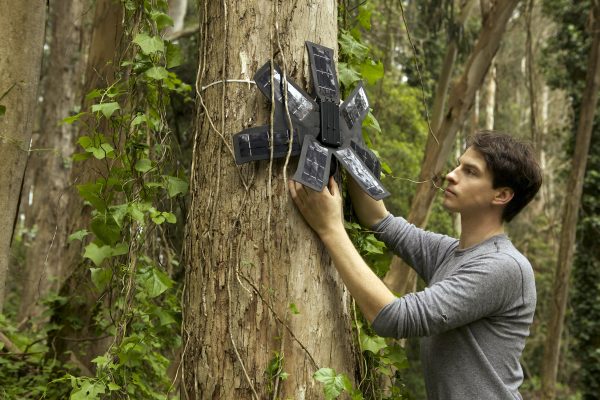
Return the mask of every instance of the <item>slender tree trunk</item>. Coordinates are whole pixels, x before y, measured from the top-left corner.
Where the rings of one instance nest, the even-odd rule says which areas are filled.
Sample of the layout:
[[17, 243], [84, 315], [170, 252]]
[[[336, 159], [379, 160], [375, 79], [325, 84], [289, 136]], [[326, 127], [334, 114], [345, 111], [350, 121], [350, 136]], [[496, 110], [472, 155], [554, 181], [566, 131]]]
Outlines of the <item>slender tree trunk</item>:
[[[408, 220], [420, 227], [426, 226], [428, 216], [436, 194], [439, 190], [429, 183], [432, 178], [440, 175], [450, 153], [458, 130], [463, 124], [473, 104], [477, 90], [479, 89], [498, 49], [509, 19], [519, 0], [498, 0], [493, 6], [483, 24], [476, 44], [468, 60], [460, 79], [450, 92], [448, 108], [444, 115], [441, 126], [436, 135], [437, 141], [430, 135], [427, 142], [419, 180], [429, 182], [419, 185], [411, 204]], [[405, 275], [402, 271], [407, 271], [406, 267], [399, 268], [402, 263], [400, 258], [394, 257], [389, 270], [384, 280], [391, 289], [397, 292], [404, 286], [415, 287], [416, 283], [416, 273], [411, 269], [409, 275]]]
[[32, 117], [35, 113], [44, 39], [46, 7], [46, 2], [41, 0], [18, 2], [0, 0], [0, 94], [0, 102], [6, 109], [5, 114], [0, 117], [0, 167], [2, 171], [0, 175], [0, 265], [0, 312], [3, 307], [6, 276], [10, 260], [10, 248], [17, 212], [22, 184], [34, 122]]
[[26, 225], [36, 231], [35, 238], [29, 244], [26, 255], [26, 269], [21, 273], [26, 277], [22, 283], [21, 300], [18, 320], [34, 315], [39, 315], [42, 309], [37, 302], [52, 289], [56, 290], [65, 278], [64, 250], [67, 246], [68, 222], [74, 216], [65, 212], [70, 196], [77, 195], [70, 187], [71, 162], [69, 158], [73, 152], [77, 130], [76, 126], [58, 123], [81, 104], [85, 59], [84, 35], [82, 31], [85, 10], [89, 4], [89, 0], [55, 0], [50, 3], [49, 26], [51, 30], [48, 36], [50, 51], [42, 84], [44, 96], [41, 114], [40, 133], [33, 136], [32, 148], [42, 150], [31, 153], [27, 168], [25, 194], [30, 193], [32, 201], [30, 206], [25, 205]]
[[491, 68], [490, 68], [483, 86], [484, 86], [484, 93], [483, 100], [481, 106], [483, 109], [485, 118], [484, 129], [489, 130], [494, 130], [494, 115], [495, 111], [496, 89], [497, 88], [496, 81], [496, 68], [493, 61], [492, 62]]
[[588, 153], [592, 134], [593, 123], [598, 101], [598, 93], [600, 86], [600, 6], [599, 0], [593, 0], [592, 4], [591, 17], [593, 38], [589, 58], [584, 92], [582, 98], [575, 147], [572, 162], [572, 167], [567, 185], [567, 189], [562, 224], [557, 265], [554, 281], [553, 298], [551, 302], [550, 318], [544, 355], [542, 363], [542, 390], [544, 399], [554, 399], [558, 367], [560, 356], [560, 347], [568, 296], [569, 280], [573, 259], [577, 223]]
[[[455, 63], [458, 53], [459, 43], [460, 37], [455, 33], [450, 39], [446, 52], [439, 77], [433, 104], [431, 123], [433, 132], [437, 132], [440, 127], [444, 113], [448, 91], [454, 70]], [[465, 22], [470, 14], [476, 0], [465, 0], [462, 5], [459, 16], [455, 22], [456, 26], [453, 30], [455, 32], [463, 31]]]
[[[186, 246], [186, 287], [184, 297], [182, 399], [259, 399], [276, 398], [315, 399], [323, 397], [322, 387], [313, 381], [312, 376], [318, 367], [330, 367], [353, 378], [355, 363], [349, 312], [349, 297], [321, 243], [303, 221], [291, 202], [282, 174], [282, 161], [255, 163], [237, 168], [230, 151], [231, 135], [245, 127], [268, 122], [268, 112], [256, 87], [238, 83], [215, 85], [204, 91], [199, 91], [198, 117], [190, 187], [191, 199]], [[336, 49], [337, 25], [337, 4], [333, 1], [314, 2], [303, 0], [292, 3], [236, 1], [206, 2], [201, 14], [201, 59], [198, 88], [221, 80], [245, 78], [275, 54], [285, 57], [285, 65], [289, 75], [300, 85], [306, 85], [309, 69], [304, 40], [308, 40]], [[277, 355], [283, 360], [282, 371], [289, 375], [285, 381], [265, 372]], [[289, 312], [292, 302], [298, 307], [299, 315]], [[283, 50], [278, 50], [278, 38]]]

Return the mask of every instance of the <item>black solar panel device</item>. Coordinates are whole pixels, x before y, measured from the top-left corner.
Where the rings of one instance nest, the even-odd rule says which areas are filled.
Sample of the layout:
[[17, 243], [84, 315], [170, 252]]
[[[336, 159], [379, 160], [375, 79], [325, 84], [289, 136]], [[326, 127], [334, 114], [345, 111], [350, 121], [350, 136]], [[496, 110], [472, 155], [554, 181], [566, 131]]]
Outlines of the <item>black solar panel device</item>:
[[320, 192], [326, 186], [331, 172], [332, 156], [353, 176], [362, 189], [372, 197], [378, 200], [389, 196], [389, 192], [385, 189], [379, 180], [381, 169], [380, 162], [372, 151], [365, 145], [362, 135], [362, 123], [369, 110], [369, 103], [362, 81], [345, 101], [340, 104], [340, 93], [332, 49], [306, 41], [311, 68], [312, 81], [315, 100], [291, 80], [287, 79], [287, 107], [293, 127], [287, 125], [284, 94], [281, 70], [275, 65], [272, 72], [269, 61], [255, 73], [254, 79], [260, 91], [270, 102], [272, 89], [273, 91], [275, 114], [271, 137], [271, 129], [269, 125], [250, 128], [236, 134], [233, 138], [236, 163], [241, 164], [251, 161], [270, 159], [272, 146], [272, 158], [286, 157], [291, 144], [291, 156], [300, 155], [297, 170], [292, 179]]

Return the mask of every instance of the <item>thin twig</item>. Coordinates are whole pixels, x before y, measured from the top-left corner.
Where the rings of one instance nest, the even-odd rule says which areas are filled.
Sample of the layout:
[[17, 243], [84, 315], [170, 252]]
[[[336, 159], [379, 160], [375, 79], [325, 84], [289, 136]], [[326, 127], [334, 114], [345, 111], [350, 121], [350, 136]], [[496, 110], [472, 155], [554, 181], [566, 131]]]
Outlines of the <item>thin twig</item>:
[[295, 335], [289, 326], [281, 319], [277, 313], [269, 303], [264, 298], [259, 290], [250, 279], [246, 276], [242, 274], [242, 276], [250, 285], [261, 300], [269, 309], [278, 322], [284, 326], [290, 335], [299, 345], [305, 352], [309, 358], [316, 371], [320, 368], [307, 348], [303, 344]]
[[426, 103], [426, 98], [424, 85], [417, 57], [417, 53], [416, 48], [411, 38], [410, 32], [408, 26], [405, 16], [404, 9], [401, 0], [399, 3], [400, 6], [402, 19], [407, 33], [407, 37], [412, 48], [415, 67], [418, 75], [421, 87], [422, 95], [422, 100], [424, 108], [426, 115], [426, 120], [429, 132], [433, 137], [438, 145], [440, 144], [431, 127], [430, 118], [427, 104]]
[[203, 91], [212, 86], [223, 83], [241, 83], [256, 84], [256, 82], [252, 80], [231, 79], [226, 79], [222, 80], [219, 80], [211, 83], [205, 86], [201, 86], [201, 91]]

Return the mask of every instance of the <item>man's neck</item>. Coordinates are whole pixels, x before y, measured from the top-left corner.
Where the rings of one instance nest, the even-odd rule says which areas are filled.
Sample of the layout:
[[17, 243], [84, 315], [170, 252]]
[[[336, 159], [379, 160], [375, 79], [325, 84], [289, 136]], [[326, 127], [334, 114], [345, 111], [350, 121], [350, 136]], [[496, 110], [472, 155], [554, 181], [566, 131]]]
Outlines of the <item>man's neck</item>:
[[485, 215], [469, 216], [461, 215], [461, 231], [459, 247], [461, 249], [465, 249], [478, 244], [494, 236], [504, 233], [504, 227], [501, 218], [499, 218], [495, 215]]

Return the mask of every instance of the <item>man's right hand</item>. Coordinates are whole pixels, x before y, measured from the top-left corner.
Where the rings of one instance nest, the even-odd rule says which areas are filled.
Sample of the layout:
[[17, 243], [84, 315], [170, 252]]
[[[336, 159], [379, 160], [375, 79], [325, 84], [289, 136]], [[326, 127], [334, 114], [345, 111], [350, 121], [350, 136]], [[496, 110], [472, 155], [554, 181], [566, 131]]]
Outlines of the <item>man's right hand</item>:
[[362, 226], [368, 229], [370, 229], [388, 215], [388, 212], [382, 200], [375, 200], [362, 190], [352, 177], [348, 175], [348, 191], [350, 195], [354, 209]]

